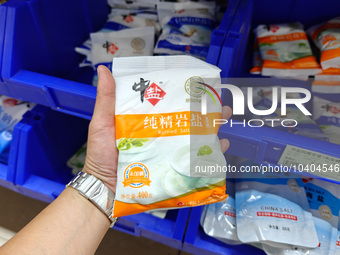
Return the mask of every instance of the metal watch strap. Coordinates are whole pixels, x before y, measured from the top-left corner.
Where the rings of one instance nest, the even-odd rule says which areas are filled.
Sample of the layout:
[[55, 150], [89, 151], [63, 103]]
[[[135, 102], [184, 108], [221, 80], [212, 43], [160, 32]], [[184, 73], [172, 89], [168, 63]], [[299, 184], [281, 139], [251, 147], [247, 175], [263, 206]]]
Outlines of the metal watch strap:
[[94, 176], [84, 172], [79, 172], [66, 186], [66, 187], [70, 186], [79, 191], [79, 193], [96, 205], [100, 210], [106, 214], [111, 222], [111, 228], [116, 222], [118, 218], [113, 218], [113, 207], [115, 195], [103, 182]]

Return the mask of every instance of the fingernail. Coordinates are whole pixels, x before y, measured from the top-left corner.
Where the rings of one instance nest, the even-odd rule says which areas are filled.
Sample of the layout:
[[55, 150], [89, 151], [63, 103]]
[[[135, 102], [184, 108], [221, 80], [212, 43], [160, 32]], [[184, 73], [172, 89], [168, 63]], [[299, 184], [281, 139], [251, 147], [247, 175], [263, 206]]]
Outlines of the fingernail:
[[102, 69], [101, 66], [98, 66], [97, 69], [98, 76], [100, 76], [101, 70]]

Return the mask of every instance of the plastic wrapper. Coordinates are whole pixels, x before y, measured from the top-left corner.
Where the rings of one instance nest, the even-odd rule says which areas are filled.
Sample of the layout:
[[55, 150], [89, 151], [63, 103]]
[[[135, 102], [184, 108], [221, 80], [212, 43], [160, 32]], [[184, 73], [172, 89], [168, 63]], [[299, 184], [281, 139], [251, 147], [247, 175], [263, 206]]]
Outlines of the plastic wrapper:
[[262, 74], [266, 76], [276, 76], [289, 77], [314, 75], [321, 72], [320, 66], [313, 55], [308, 40], [307, 36], [303, 29], [303, 26], [299, 23], [288, 23], [289, 24], [259, 25], [255, 30], [263, 62]]
[[223, 167], [226, 163], [217, 134], [218, 128], [213, 128], [210, 119], [221, 117], [222, 106], [218, 104], [213, 104], [208, 108], [206, 118], [200, 116], [201, 105], [198, 100], [203, 93], [198, 87], [203, 88], [199, 81], [203, 82], [208, 79], [211, 86], [220, 82], [220, 69], [205, 62], [189, 56], [155, 56], [147, 57], [114, 58], [112, 72], [116, 82], [116, 141], [119, 152], [117, 177], [118, 176], [116, 197], [114, 205], [114, 217], [118, 217], [155, 209], [161, 209], [178, 208], [202, 205], [221, 201], [227, 197], [225, 193], [225, 178], [208, 175], [192, 177], [192, 166], [218, 164]]
[[34, 103], [30, 103], [25, 101], [19, 100], [5, 96], [0, 95], [0, 161], [6, 163], [8, 159], [9, 148], [12, 140], [12, 135], [14, 127], [22, 118], [27, 111], [32, 109], [35, 105]]
[[155, 48], [154, 53], [159, 54], [189, 54], [203, 59], [207, 56], [209, 48], [211, 34], [216, 25], [215, 19], [213, 15], [216, 6], [212, 3], [208, 3], [204, 2], [196, 3], [189, 2], [179, 3], [162, 2], [158, 4], [158, 9], [159, 21], [163, 29], [162, 33]]
[[228, 244], [241, 244], [237, 236], [236, 220], [235, 197], [234, 183], [227, 181], [227, 188], [228, 198], [224, 201], [212, 204], [205, 206], [204, 210], [201, 217], [201, 225], [203, 229], [206, 234]]
[[[91, 34], [92, 45], [91, 50], [92, 61], [92, 65], [96, 67], [99, 65], [104, 65], [111, 69], [112, 59], [116, 57], [143, 56], [153, 56], [154, 36], [155, 36], [153, 27], [143, 27], [141, 28], [135, 28], [127, 30], [123, 30], [115, 32], [104, 33], [104, 32], [95, 33]], [[96, 71], [93, 80], [93, 85], [96, 86], [97, 85], [98, 77]]]
[[282, 249], [280, 249], [264, 245], [263, 246], [264, 251], [269, 255], [331, 255], [336, 254], [337, 226], [338, 226], [339, 201], [336, 196], [337, 191], [336, 190], [338, 187], [331, 183], [324, 182], [320, 180], [313, 179], [305, 184], [306, 193], [309, 203], [318, 237], [319, 243], [318, 247], [312, 249], [297, 247], [293, 247]]
[[[107, 33], [115, 31], [119, 31], [127, 29], [134, 28], [153, 27], [155, 31], [154, 34], [159, 34], [161, 29], [160, 25], [157, 21], [138, 16], [130, 15], [110, 15], [108, 20], [102, 29], [97, 33]], [[86, 61], [91, 64], [92, 58], [91, 54], [92, 44], [91, 38], [82, 43], [84, 44], [79, 47], [76, 47], [75, 50], [80, 54], [87, 56]], [[134, 31], [130, 31], [131, 37]]]
[[336, 76], [330, 81], [314, 81], [312, 85], [312, 90], [314, 95], [313, 100], [313, 118], [317, 123], [323, 131], [323, 132], [329, 136], [329, 141], [333, 143], [340, 144], [340, 87], [340, 80], [336, 82]]
[[236, 209], [237, 231], [238, 238], [245, 243], [260, 242], [262, 245], [267, 244], [276, 247], [284, 248], [293, 245], [314, 248], [319, 244], [312, 216], [309, 210], [308, 203], [301, 178], [297, 178], [289, 173], [284, 173], [270, 174], [270, 177], [259, 173], [260, 178], [248, 179], [236, 179]]
[[128, 16], [144, 18], [149, 20], [158, 21], [158, 17], [156, 8], [145, 8], [141, 9], [135, 8], [112, 8], [110, 14], [109, 13], [109, 18], [111, 17], [123, 15], [124, 16]]
[[311, 36], [316, 45], [318, 46], [321, 51], [320, 63], [323, 69], [334, 68], [340, 68], [340, 17], [335, 17], [337, 18], [332, 19], [325, 23], [320, 25], [317, 25], [309, 29], [308, 32]]

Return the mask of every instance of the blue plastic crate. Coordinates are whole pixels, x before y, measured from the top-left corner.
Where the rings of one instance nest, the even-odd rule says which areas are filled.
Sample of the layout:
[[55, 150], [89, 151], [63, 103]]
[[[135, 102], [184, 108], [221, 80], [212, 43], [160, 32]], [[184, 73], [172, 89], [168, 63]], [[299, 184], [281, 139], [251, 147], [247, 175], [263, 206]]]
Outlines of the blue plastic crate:
[[4, 150], [1, 154], [0, 171], [0, 185], [9, 189], [16, 191], [18, 191], [18, 187], [15, 184], [16, 169], [18, 156], [18, 152], [20, 144], [20, 137], [22, 128], [26, 125], [28, 119], [32, 116], [35, 110], [35, 106], [32, 110], [26, 112], [21, 120], [15, 125], [13, 129], [12, 138], [9, 149]]
[[239, 4], [239, 0], [229, 0], [227, 10], [222, 20], [217, 29], [213, 30], [211, 37], [211, 41], [210, 43], [209, 50], [206, 61], [214, 65], [218, 65], [221, 49], [227, 33], [231, 24], [232, 24], [233, 18], [237, 10]]
[[4, 6], [0, 6], [0, 94], [5, 94], [5, 86], [2, 78], [1, 71], [2, 67], [3, 51], [4, 37], [6, 25], [5, 19], [6, 21], [7, 8]]
[[219, 254], [224, 255], [242, 255], [246, 254], [259, 255], [264, 255], [265, 253], [261, 250], [251, 246], [247, 245], [229, 245], [218, 240], [205, 234], [204, 231], [200, 225], [201, 214], [203, 210], [203, 206], [199, 206], [191, 209], [188, 226], [187, 229], [183, 246], [183, 251], [185, 251], [194, 254], [211, 255], [215, 255]]
[[16, 191], [18, 189], [17, 188], [14, 183], [16, 166], [17, 154], [19, 143], [20, 137], [19, 139], [20, 133], [20, 131], [23, 125], [23, 121], [22, 121], [15, 125], [15, 126], [13, 130], [12, 139], [10, 147], [9, 152], [4, 152], [8, 158], [8, 162], [7, 163], [3, 162], [0, 162], [0, 185], [9, 189]]
[[9, 1], [6, 5], [7, 13], [5, 21], [6, 27], [4, 35], [6, 39], [3, 46], [2, 68], [1, 75], [6, 85], [6, 95], [48, 106], [57, 110], [88, 118], [92, 117], [96, 92], [95, 88], [86, 84], [91, 84], [93, 72], [92, 68], [79, 68], [78, 64], [82, 61], [82, 56], [75, 52], [74, 48], [87, 39], [90, 33], [99, 29], [105, 24], [109, 10], [106, 0], [93, 1], [89, 0], [59, 1], [34, 0], [30, 1]]
[[[266, 127], [249, 127], [245, 128], [240, 124], [231, 127], [226, 124], [219, 129], [219, 135], [220, 139], [224, 138], [230, 140], [230, 146], [227, 151], [228, 154], [252, 160], [256, 163], [261, 164], [265, 164], [278, 165], [280, 158], [287, 147], [287, 145], [296, 147], [297, 148], [305, 149], [323, 155], [334, 157], [340, 159], [340, 147], [339, 145], [293, 134], [284, 132]], [[327, 178], [323, 177], [323, 172], [314, 171], [316, 172], [304, 172], [303, 175], [313, 177], [340, 184], [339, 176], [339, 172], [333, 172], [333, 176], [338, 179]]]
[[189, 215], [190, 208], [182, 208], [184, 209], [168, 210], [165, 218], [163, 219], [152, 216], [145, 213], [141, 214], [141, 218], [139, 219], [139, 223], [137, 227], [141, 234], [141, 236], [154, 240], [177, 249], [182, 249], [185, 230]]
[[65, 187], [65, 185], [72, 177], [71, 169], [66, 165], [67, 160], [86, 142], [89, 121], [84, 119], [75, 117], [54, 111], [46, 107], [40, 106], [36, 106], [28, 117], [26, 114], [23, 119], [23, 124], [20, 130], [20, 138], [17, 150], [16, 175], [14, 181], [19, 187], [20, 192], [31, 197], [48, 202], [53, 201], [61, 192]]
[[[221, 52], [219, 62], [219, 66], [222, 70], [222, 76], [226, 82], [233, 84], [233, 78], [250, 78], [245, 86], [272, 86], [276, 85], [301, 87], [310, 89], [312, 79], [305, 81], [273, 78], [261, 79], [262, 77], [258, 75], [251, 75], [249, 72], [252, 66], [253, 48], [254, 37], [253, 30], [258, 24], [267, 24], [298, 21], [305, 25], [306, 28], [332, 18], [340, 15], [340, 8], [334, 8], [339, 1], [333, 0], [320, 0], [310, 1], [306, 9], [306, 1], [300, 0], [279, 1], [261, 0], [241, 0], [225, 39]], [[220, 134], [225, 138], [229, 139], [231, 143], [228, 153], [229, 154], [251, 159], [260, 164], [265, 163], [277, 164], [285, 149], [290, 145], [320, 153], [326, 156], [332, 156], [340, 159], [340, 146], [335, 144], [319, 141], [309, 138], [283, 132], [266, 127], [256, 128], [245, 128], [237, 125], [232, 127], [223, 126], [220, 130]], [[232, 106], [233, 101], [229, 91], [225, 91], [223, 98], [223, 103]], [[306, 106], [310, 111], [312, 107], [312, 100]]]
[[[62, 112], [90, 119], [93, 112], [96, 93], [96, 88], [91, 86], [93, 72], [92, 68], [79, 68], [78, 65], [83, 57], [74, 51], [75, 47], [79, 45], [88, 38], [90, 32], [100, 29], [106, 21], [109, 10], [106, 0], [95, 1], [87, 0], [76, 0], [72, 1], [62, 0], [58, 1], [34, 0], [29, 1], [19, 0], [14, 0], [6, 3], [7, 16], [0, 19], [6, 26], [4, 35], [6, 39], [3, 46], [2, 71], [0, 67], [0, 75], [5, 83], [4, 94], [40, 104]], [[218, 29], [213, 32], [210, 50], [207, 59], [209, 63], [217, 64], [221, 48], [225, 37], [225, 33], [231, 24], [232, 18], [238, 6], [238, 0], [234, 0], [229, 3], [228, 11]]]
[[[223, 67], [222, 77], [260, 77], [257, 75], [251, 75], [249, 72], [252, 66], [253, 47], [254, 39], [253, 30], [257, 25], [262, 24], [284, 23], [298, 21], [302, 23], [306, 29], [313, 25], [323, 22], [340, 15], [340, 8], [333, 8], [338, 5], [338, 0], [317, 0], [309, 1], [307, 6], [306, 0], [290, 0], [282, 1], [260, 0], [241, 0], [235, 16], [229, 29], [221, 52], [220, 60]], [[295, 83], [295, 80], [288, 80], [288, 83]]]

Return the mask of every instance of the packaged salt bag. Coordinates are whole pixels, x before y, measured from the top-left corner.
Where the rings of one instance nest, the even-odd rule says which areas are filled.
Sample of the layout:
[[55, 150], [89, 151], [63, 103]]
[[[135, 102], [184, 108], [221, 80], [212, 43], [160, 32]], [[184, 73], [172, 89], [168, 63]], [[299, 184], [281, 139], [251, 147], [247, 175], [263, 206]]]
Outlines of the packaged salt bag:
[[336, 17], [323, 24], [314, 26], [307, 30], [310, 35], [311, 35], [312, 39], [321, 51], [321, 55], [320, 62], [323, 69], [336, 68], [340, 68], [340, 17]]
[[261, 54], [261, 57], [263, 62], [262, 75], [271, 76], [281, 76], [285, 77], [314, 75], [321, 72], [321, 68], [313, 54], [310, 47], [306, 33], [304, 32], [302, 24], [296, 22], [296, 23], [265, 25], [259, 25], [255, 30]]
[[[116, 140], [119, 153], [117, 177], [117, 189], [114, 207], [114, 217], [118, 217], [155, 209], [164, 209], [203, 205], [221, 201], [227, 197], [226, 193], [225, 174], [217, 176], [205, 171], [206, 167], [211, 165], [221, 167], [226, 165], [226, 163], [217, 134], [218, 128], [213, 126], [213, 120], [221, 118], [222, 105], [218, 99], [222, 90], [213, 89], [215, 84], [220, 84], [220, 69], [196, 58], [188, 56], [155, 56], [147, 57], [114, 58], [113, 62], [112, 71], [116, 81]], [[206, 115], [201, 114], [201, 99], [207, 92], [207, 108]]]
[[196, 3], [190, 2], [176, 3], [164, 2], [160, 2], [157, 7], [159, 17], [159, 21], [163, 29], [162, 34], [161, 34], [155, 47], [154, 53], [159, 54], [189, 54], [204, 59], [206, 58], [209, 49], [211, 34], [216, 25], [214, 14], [215, 4], [210, 2], [200, 2]]
[[336, 254], [336, 243], [338, 231], [338, 224], [339, 202], [338, 198], [336, 197], [338, 186], [321, 180], [313, 179], [305, 183], [305, 189], [315, 225], [319, 242], [318, 247], [314, 248], [297, 247], [293, 247], [281, 249], [264, 245], [263, 246], [264, 251], [269, 255], [331, 255]]
[[201, 218], [201, 225], [203, 229], [206, 234], [228, 244], [241, 244], [237, 236], [236, 217], [235, 200], [235, 196], [234, 183], [229, 180], [226, 181], [227, 187], [228, 198], [221, 202], [216, 203], [212, 204], [206, 205]]
[[[237, 233], [239, 240], [245, 243], [252, 243], [256, 242], [282, 248], [289, 247], [292, 245], [314, 248], [319, 244], [312, 216], [310, 212], [308, 203], [301, 178], [288, 172], [286, 173], [281, 172], [265, 174], [259, 172], [253, 174], [254, 178], [238, 178], [235, 180], [236, 184], [236, 211]], [[244, 164], [252, 164], [248, 162]]]

